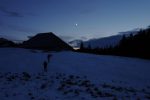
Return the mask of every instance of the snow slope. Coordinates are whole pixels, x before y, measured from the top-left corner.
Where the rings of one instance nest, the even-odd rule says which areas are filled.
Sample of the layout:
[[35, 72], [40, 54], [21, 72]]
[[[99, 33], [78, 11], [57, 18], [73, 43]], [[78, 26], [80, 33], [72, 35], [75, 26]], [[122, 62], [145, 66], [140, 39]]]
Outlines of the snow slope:
[[[150, 96], [150, 61], [148, 60], [136, 59], [124, 57], [110, 56], [103, 56], [95, 55], [80, 53], [66, 51], [62, 52], [44, 52], [35, 50], [31, 50], [14, 48], [0, 48], [0, 92], [0, 100], [139, 100], [149, 100]], [[48, 65], [48, 72], [46, 73], [43, 72], [43, 62], [47, 60], [47, 54], [53, 54]]]
[[[119, 32], [119, 34], [106, 37], [92, 39], [85, 41], [83, 41], [84, 46], [87, 47], [90, 45], [92, 48], [98, 48], [96, 47], [102, 48], [106, 48], [110, 46], [116, 46], [122, 38], [124, 36], [122, 35], [130, 36], [131, 33], [134, 35], [138, 33], [140, 30], [141, 29], [137, 28], [129, 31], [122, 32]], [[82, 41], [83, 40], [72, 40], [74, 41], [70, 41], [69, 44], [70, 45], [73, 47], [78, 47], [79, 48]]]
[[82, 41], [84, 45], [84, 47], [88, 47], [89, 45], [93, 48], [98, 48], [96, 47], [102, 48], [112, 46], [114, 46], [118, 44], [122, 37], [122, 35], [113, 35], [115, 36], [103, 37], [104, 38], [91, 39], [87, 41], [77, 40], [70, 41], [68, 44], [73, 47], [75, 48], [79, 48], [81, 43]]
[[0, 63], [0, 70], [3, 72], [10, 72], [8, 71], [15, 72], [20, 72], [25, 71], [32, 72], [39, 71], [43, 68], [39, 67], [41, 66], [46, 55], [46, 53], [44, 56], [44, 54], [37, 51], [39, 53], [34, 53], [33, 54], [34, 50], [28, 50], [24, 49], [12, 48], [14, 49], [8, 48], [0, 48], [0, 56], [1, 54]]
[[79, 48], [81, 43], [82, 42], [84, 42], [82, 40], [79, 39], [73, 40], [67, 43], [74, 48]]
[[87, 47], [90, 45], [92, 48], [98, 48], [96, 47], [102, 48], [106, 48], [110, 46], [116, 46], [122, 38], [122, 35], [113, 35], [115, 36], [111, 36], [98, 39], [92, 39], [84, 42], [84, 46]]

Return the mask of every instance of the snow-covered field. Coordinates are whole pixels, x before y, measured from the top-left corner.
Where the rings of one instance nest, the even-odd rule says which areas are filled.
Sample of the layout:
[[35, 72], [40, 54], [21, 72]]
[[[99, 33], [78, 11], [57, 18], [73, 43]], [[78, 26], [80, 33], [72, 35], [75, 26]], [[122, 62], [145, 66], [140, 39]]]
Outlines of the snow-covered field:
[[[67, 51], [61, 52], [46, 52], [31, 50], [15, 48], [0, 48], [0, 100], [150, 100], [150, 61], [148, 60], [136, 59], [123, 57], [111, 56], [104, 56], [88, 54], [72, 52]], [[48, 73], [44, 72], [43, 66], [43, 62], [47, 60], [47, 54], [53, 54], [48, 64]]]

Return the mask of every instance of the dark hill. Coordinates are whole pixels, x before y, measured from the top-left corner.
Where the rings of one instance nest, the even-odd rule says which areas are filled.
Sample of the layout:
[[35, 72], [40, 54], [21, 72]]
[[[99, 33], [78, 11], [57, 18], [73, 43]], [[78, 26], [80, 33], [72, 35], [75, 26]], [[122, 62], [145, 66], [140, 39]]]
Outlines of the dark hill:
[[11, 41], [4, 38], [0, 38], [0, 47], [11, 47], [15, 45], [16, 44]]
[[23, 42], [22, 46], [25, 48], [35, 49], [48, 50], [56, 51], [67, 50], [72, 50], [72, 47], [71, 47], [66, 43], [63, 41], [58, 37], [51, 32], [47, 33], [40, 33], [32, 37], [28, 40]]

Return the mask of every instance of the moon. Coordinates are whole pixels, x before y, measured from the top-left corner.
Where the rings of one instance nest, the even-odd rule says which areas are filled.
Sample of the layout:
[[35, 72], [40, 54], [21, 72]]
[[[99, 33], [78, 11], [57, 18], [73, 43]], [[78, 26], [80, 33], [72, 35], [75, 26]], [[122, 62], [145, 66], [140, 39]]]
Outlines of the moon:
[[77, 27], [78, 25], [76, 22], [75, 26]]

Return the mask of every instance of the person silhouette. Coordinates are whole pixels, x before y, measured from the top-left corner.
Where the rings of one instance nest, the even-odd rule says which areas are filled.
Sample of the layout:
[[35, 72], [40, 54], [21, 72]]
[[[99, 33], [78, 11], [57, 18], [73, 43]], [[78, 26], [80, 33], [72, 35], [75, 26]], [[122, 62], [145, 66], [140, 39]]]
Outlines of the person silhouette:
[[48, 65], [46, 61], [43, 62], [44, 72], [47, 72], [48, 70], [47, 65]]
[[48, 62], [49, 62], [52, 55], [50, 54], [48, 54], [47, 58]]

